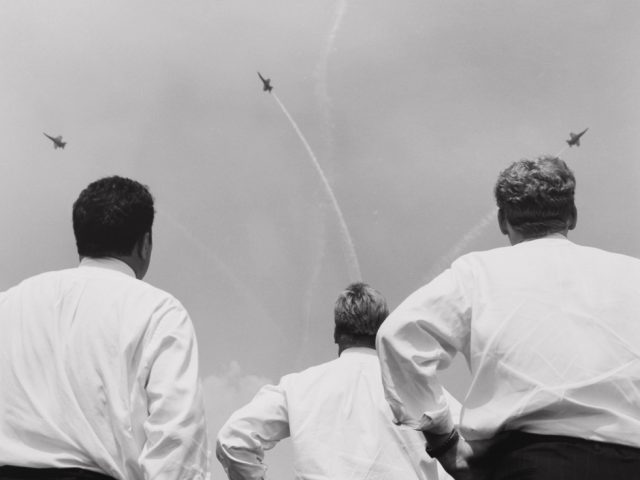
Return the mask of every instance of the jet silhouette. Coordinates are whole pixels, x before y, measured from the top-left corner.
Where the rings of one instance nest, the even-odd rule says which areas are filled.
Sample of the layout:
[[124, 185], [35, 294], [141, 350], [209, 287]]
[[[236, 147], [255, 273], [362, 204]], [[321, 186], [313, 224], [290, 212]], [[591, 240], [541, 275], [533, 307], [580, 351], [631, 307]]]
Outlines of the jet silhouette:
[[43, 134], [51, 140], [52, 140], [54, 145], [54, 149], [60, 148], [64, 149], [64, 148], [66, 144], [67, 143], [62, 141], [62, 136], [54, 137], [51, 136], [43, 132]]
[[565, 141], [568, 143], [569, 147], [576, 146], [580, 146], [580, 138], [587, 132], [588, 128], [583, 131], [577, 134], [573, 133], [570, 133], [570, 139]]
[[271, 92], [271, 91], [273, 88], [270, 83], [271, 80], [270, 79], [266, 79], [259, 73], [261, 72], [257, 72], [259, 76], [263, 83], [263, 91], [267, 92]]

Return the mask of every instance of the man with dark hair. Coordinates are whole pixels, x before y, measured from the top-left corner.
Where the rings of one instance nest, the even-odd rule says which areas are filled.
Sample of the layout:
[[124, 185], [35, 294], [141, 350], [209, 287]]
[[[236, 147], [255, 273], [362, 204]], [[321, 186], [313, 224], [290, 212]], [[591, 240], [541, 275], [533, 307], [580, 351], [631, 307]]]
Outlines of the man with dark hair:
[[195, 336], [190, 317], [180, 302], [170, 295], [142, 281], [148, 269], [152, 250], [153, 199], [147, 187], [127, 178], [113, 176], [93, 182], [80, 195], [73, 206], [73, 225], [80, 261], [80, 267], [37, 275], [0, 294], [0, 480], [41, 479], [152, 480], [205, 479], [209, 474], [207, 442]]
[[[334, 360], [282, 378], [278, 385], [268, 385], [262, 388], [250, 403], [237, 411], [230, 417], [218, 434], [217, 456], [231, 480], [265, 479], [264, 452], [289, 435], [293, 441], [295, 478], [302, 480], [359, 479], [396, 480], [450, 478], [443, 472], [439, 478], [437, 463], [429, 459], [424, 452], [424, 439], [418, 432], [393, 425], [390, 408], [385, 402], [381, 383], [379, 363], [375, 351], [375, 335], [388, 313], [386, 301], [378, 291], [363, 283], [353, 283], [336, 300], [334, 313], [335, 323], [334, 339], [338, 345], [339, 357]], [[452, 405], [456, 401], [449, 396]]]
[[[152, 226], [155, 214], [153, 199], [147, 188], [130, 179], [119, 177], [109, 177], [95, 182], [81, 192], [73, 207], [73, 225], [78, 253], [82, 257], [91, 257], [96, 258], [129, 255], [137, 244], [140, 248], [148, 243], [150, 249]], [[142, 278], [146, 271], [146, 267], [137, 277]], [[137, 273], [137, 266], [132, 267]]]
[[[565, 163], [556, 157], [517, 161], [500, 174], [495, 187], [499, 227], [513, 246], [463, 255], [438, 277], [408, 297], [391, 315], [379, 331], [377, 342], [386, 393], [397, 421], [422, 429], [427, 439], [429, 452], [457, 479], [472, 478], [542, 480], [637, 478], [640, 466], [640, 260], [574, 244], [565, 237], [576, 226], [575, 177]], [[457, 351], [464, 355], [474, 375], [463, 406], [460, 431], [455, 428], [437, 380], [436, 371], [447, 366]]]

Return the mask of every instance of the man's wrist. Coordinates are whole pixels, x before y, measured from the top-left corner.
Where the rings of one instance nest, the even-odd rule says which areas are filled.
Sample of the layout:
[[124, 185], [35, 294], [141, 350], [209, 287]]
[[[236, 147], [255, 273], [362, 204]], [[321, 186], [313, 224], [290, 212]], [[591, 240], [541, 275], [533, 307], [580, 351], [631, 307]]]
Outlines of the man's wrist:
[[442, 435], [440, 434], [432, 434], [422, 431], [427, 441], [426, 451], [429, 456], [433, 458], [438, 458], [444, 454], [457, 444], [460, 437], [458, 430], [454, 427], [450, 433]]

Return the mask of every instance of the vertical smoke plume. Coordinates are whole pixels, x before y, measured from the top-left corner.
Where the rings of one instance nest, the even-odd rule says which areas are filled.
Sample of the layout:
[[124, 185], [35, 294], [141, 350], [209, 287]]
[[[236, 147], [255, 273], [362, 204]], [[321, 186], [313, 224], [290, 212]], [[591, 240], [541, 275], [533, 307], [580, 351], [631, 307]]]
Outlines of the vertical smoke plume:
[[327, 145], [327, 158], [332, 158], [333, 154], [334, 145], [332, 133], [333, 126], [331, 116], [331, 110], [332, 104], [328, 89], [328, 71], [329, 59], [334, 47], [336, 37], [347, 9], [347, 0], [338, 0], [333, 16], [331, 29], [328, 35], [318, 63], [316, 67], [316, 74], [318, 81], [316, 85], [316, 93], [318, 102], [322, 113], [324, 129], [324, 134]]
[[[333, 50], [336, 37], [346, 12], [347, 0], [338, 0], [334, 10], [330, 29], [319, 58], [315, 72], [317, 80], [316, 87], [316, 97], [322, 117], [323, 135], [326, 147], [324, 157], [330, 160], [334, 155], [333, 124], [331, 116], [332, 104], [328, 89], [328, 71], [329, 59]], [[312, 304], [316, 284], [318, 280], [323, 266], [324, 248], [323, 235], [316, 235], [317, 258], [313, 261], [313, 270], [305, 292], [305, 302], [302, 338], [299, 344], [297, 360], [301, 361], [301, 355], [307, 351], [307, 345], [310, 339]]]

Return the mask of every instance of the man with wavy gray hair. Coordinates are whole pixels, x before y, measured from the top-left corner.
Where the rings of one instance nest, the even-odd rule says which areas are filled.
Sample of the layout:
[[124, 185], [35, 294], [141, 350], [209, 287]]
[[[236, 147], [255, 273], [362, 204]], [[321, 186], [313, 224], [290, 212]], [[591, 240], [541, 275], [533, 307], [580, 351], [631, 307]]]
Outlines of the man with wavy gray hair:
[[[427, 450], [457, 479], [475, 478], [535, 480], [637, 478], [640, 466], [640, 260], [573, 243], [567, 239], [568, 232], [576, 227], [575, 177], [565, 163], [556, 157], [516, 161], [499, 175], [495, 188], [500, 231], [508, 237], [512, 246], [463, 255], [438, 277], [408, 297], [390, 316], [378, 333], [377, 342], [386, 394], [398, 422], [423, 430], [429, 446]], [[437, 380], [436, 371], [447, 366], [457, 351], [464, 355], [474, 375], [463, 406], [460, 429], [455, 428]]]
[[[334, 315], [335, 322], [334, 339], [338, 346], [338, 358], [297, 373], [284, 376], [278, 384], [264, 386], [251, 402], [234, 413], [218, 433], [217, 456], [230, 480], [264, 479], [267, 467], [263, 464], [265, 452], [286, 437], [291, 437], [294, 451], [293, 467], [296, 479], [305, 480], [430, 480], [450, 478], [443, 471], [439, 477], [437, 462], [430, 459], [424, 451], [424, 438], [416, 431], [393, 425], [391, 411], [384, 398], [375, 346], [375, 335], [388, 313], [386, 301], [379, 292], [366, 284], [358, 282], [350, 285], [339, 296], [335, 304]], [[457, 402], [449, 397], [454, 409]]]

